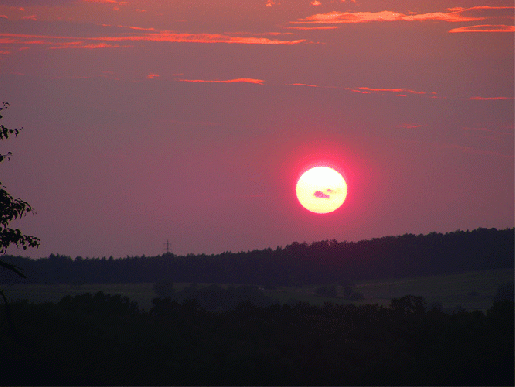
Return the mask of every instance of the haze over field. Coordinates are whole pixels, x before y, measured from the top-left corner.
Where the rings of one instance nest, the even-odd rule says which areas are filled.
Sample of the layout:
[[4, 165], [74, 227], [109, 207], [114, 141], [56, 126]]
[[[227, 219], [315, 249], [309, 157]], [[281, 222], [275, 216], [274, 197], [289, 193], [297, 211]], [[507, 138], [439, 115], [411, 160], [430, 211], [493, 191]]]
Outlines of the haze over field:
[[[497, 0], [442, 1], [402, 0], [293, 1], [249, 0], [178, 1], [108, 0], [0, 0], [0, 99], [11, 104], [1, 123], [9, 127], [25, 127], [18, 137], [1, 143], [0, 153], [13, 152], [10, 162], [1, 163], [1, 180], [10, 193], [29, 202], [38, 213], [15, 224], [25, 233], [41, 237], [41, 248], [30, 252], [9, 248], [8, 254], [91, 256], [159, 255], [167, 238], [175, 254], [249, 250], [330, 239], [354, 241], [384, 236], [514, 226], [514, 2]], [[314, 164], [328, 164], [343, 173], [349, 189], [343, 206], [331, 214], [312, 214], [302, 207], [295, 196], [295, 185], [300, 174]]]

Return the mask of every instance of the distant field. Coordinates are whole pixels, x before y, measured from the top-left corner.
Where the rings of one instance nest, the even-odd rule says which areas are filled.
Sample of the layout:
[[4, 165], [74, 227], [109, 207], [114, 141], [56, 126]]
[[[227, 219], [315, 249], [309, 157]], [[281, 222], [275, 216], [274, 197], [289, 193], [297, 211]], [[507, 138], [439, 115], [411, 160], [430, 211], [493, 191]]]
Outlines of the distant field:
[[[375, 303], [387, 306], [391, 298], [397, 298], [409, 294], [425, 297], [428, 303], [437, 302], [441, 303], [444, 308], [454, 308], [458, 305], [468, 310], [487, 310], [492, 304], [493, 297], [499, 285], [514, 279], [514, 269], [497, 269], [495, 270], [481, 271], [450, 275], [410, 278], [398, 280], [387, 280], [360, 282], [354, 285], [354, 291], [361, 293], [366, 297], [356, 304]], [[102, 291], [107, 294], [119, 294], [137, 302], [140, 307], [147, 310], [152, 306], [152, 300], [155, 296], [152, 283], [142, 283], [140, 284], [94, 284], [72, 285], [64, 284], [46, 285], [42, 284], [16, 285], [0, 285], [4, 289], [8, 299], [12, 301], [25, 299], [33, 303], [56, 302], [66, 295], [75, 295]], [[265, 290], [266, 294], [282, 303], [294, 300], [303, 301], [320, 305], [327, 301], [335, 303], [348, 303], [339, 297], [335, 298], [319, 297], [315, 293], [317, 286], [299, 288], [289, 287], [279, 287], [274, 290]], [[180, 290], [189, 284], [177, 283], [174, 288]], [[341, 287], [337, 287], [338, 292], [342, 291]]]
[[459, 305], [467, 310], [476, 309], [484, 310], [490, 307], [499, 285], [514, 280], [514, 269], [496, 269], [494, 270], [478, 271], [459, 274], [412, 278], [390, 281], [381, 281], [361, 283], [356, 286], [356, 291], [362, 293], [369, 302], [379, 302], [408, 294], [425, 297], [427, 303], [440, 302], [444, 308], [453, 308]]

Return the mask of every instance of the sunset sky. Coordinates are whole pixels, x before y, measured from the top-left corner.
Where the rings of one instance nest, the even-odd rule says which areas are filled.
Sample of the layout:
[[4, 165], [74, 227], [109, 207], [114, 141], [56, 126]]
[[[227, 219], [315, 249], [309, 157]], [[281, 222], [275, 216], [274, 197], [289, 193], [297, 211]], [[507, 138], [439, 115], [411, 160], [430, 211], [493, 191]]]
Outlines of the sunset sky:
[[[276, 0], [0, 0], [0, 99], [11, 103], [0, 123], [10, 127], [25, 127], [19, 136], [0, 143], [0, 153], [13, 152], [11, 159], [0, 164], [0, 180], [11, 194], [29, 202], [37, 212], [13, 224], [27, 234], [41, 237], [41, 248], [24, 251], [11, 247], [7, 253], [38, 257], [54, 254], [89, 257], [163, 254], [167, 238], [174, 254], [236, 252], [330, 239], [353, 241], [384, 236], [514, 226], [514, 2], [498, 0]], [[295, 183], [302, 172], [312, 165], [334, 166], [345, 177], [349, 191], [343, 206], [331, 214], [314, 214], [302, 208], [295, 196]]]

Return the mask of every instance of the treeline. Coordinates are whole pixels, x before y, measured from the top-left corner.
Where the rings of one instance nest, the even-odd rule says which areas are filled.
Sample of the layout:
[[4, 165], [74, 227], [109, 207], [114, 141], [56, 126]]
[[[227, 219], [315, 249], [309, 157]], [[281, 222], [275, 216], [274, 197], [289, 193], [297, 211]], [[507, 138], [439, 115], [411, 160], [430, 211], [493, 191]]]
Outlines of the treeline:
[[477, 311], [447, 314], [437, 309], [428, 309], [423, 298], [411, 296], [393, 299], [389, 307], [374, 305], [333, 305], [315, 306], [308, 304], [257, 306], [250, 302], [244, 302], [227, 311], [205, 311], [195, 300], [174, 301], [169, 298], [156, 298], [149, 312], [141, 311], [135, 302], [119, 295], [112, 296], [101, 293], [65, 297], [58, 303], [33, 304], [18, 302], [8, 305], [10, 324], [4, 318], [7, 305], [0, 305], [0, 362], [2, 366], [0, 381], [2, 385], [514, 385], [514, 316], [513, 301], [498, 301], [485, 313]]
[[8, 271], [0, 271], [0, 283], [131, 283], [156, 282], [163, 279], [179, 282], [240, 284], [250, 284], [266, 286], [292, 286], [337, 284], [344, 285], [357, 281], [363, 280], [458, 273], [468, 271], [514, 267], [514, 229], [497, 230], [480, 228], [472, 231], [458, 231], [444, 234], [433, 232], [427, 235], [406, 234], [401, 236], [392, 236], [356, 242], [340, 242], [329, 240], [311, 243], [293, 243], [283, 248], [257, 250], [237, 253], [227, 252], [216, 255], [197, 255], [179, 256], [168, 254], [154, 257], [94, 258], [71, 257], [53, 254], [46, 258], [35, 260], [21, 257], [3, 256], [2, 260], [21, 268], [27, 277], [23, 279]]

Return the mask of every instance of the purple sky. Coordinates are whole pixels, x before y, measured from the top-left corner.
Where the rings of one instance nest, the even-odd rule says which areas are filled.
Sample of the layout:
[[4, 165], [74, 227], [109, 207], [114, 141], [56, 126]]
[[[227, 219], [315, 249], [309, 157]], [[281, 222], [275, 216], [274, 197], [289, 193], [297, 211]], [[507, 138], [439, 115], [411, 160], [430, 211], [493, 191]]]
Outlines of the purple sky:
[[[0, 0], [0, 97], [11, 104], [0, 123], [10, 127], [25, 127], [19, 137], [0, 143], [0, 153], [13, 152], [11, 160], [0, 165], [0, 180], [10, 193], [29, 202], [38, 213], [15, 223], [25, 233], [41, 237], [41, 248], [26, 251], [10, 248], [7, 253], [41, 257], [53, 253], [87, 257], [162, 254], [167, 238], [174, 254], [236, 252], [327, 239], [352, 241], [384, 236], [514, 226], [514, 1], [337, 0], [212, 0], [208, 1], [106, 0]], [[310, 166], [323, 164], [337, 168], [348, 181], [348, 198], [339, 210], [325, 215], [310, 213], [295, 198], [295, 180]]]

